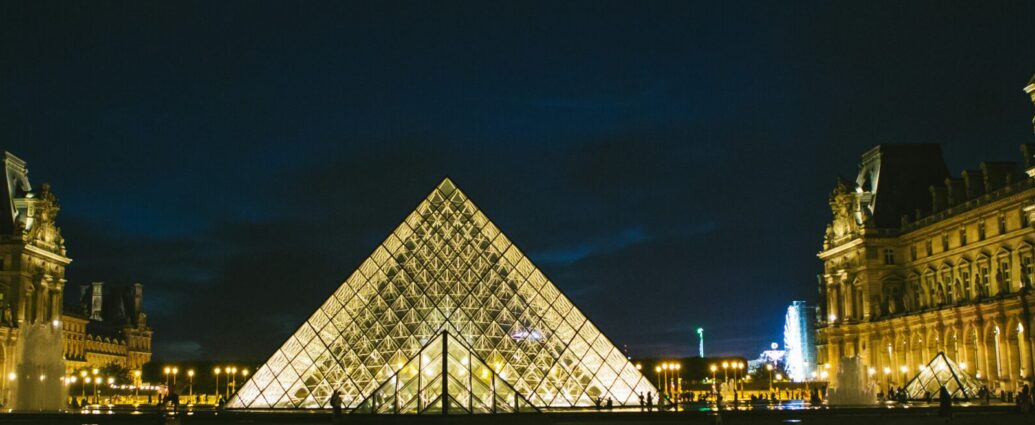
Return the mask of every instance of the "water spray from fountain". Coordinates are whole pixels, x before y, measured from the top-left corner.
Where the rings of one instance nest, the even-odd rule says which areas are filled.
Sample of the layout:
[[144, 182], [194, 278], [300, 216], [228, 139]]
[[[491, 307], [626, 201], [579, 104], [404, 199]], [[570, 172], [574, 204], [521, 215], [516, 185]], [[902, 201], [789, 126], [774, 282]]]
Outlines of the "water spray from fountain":
[[63, 356], [63, 340], [60, 321], [55, 320], [51, 323], [43, 323], [23, 324], [19, 330], [19, 337], [16, 348], [19, 361], [14, 372], [8, 378], [12, 380], [11, 389], [13, 395], [10, 408], [16, 411], [58, 411], [64, 408], [66, 389], [62, 381], [65, 370], [65, 364]]

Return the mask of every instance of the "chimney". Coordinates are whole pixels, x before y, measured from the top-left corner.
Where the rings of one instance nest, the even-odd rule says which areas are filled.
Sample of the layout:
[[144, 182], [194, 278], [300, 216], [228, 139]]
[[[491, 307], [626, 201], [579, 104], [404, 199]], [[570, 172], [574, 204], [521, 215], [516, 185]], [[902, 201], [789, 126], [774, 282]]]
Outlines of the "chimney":
[[982, 162], [980, 165], [984, 178], [984, 187], [986, 194], [1004, 187], [1011, 183], [1013, 170], [1015, 169], [1015, 163], [1011, 162]]
[[983, 172], [977, 170], [964, 170], [961, 174], [964, 184], [965, 193], [967, 199], [974, 199], [984, 194]]
[[90, 314], [90, 319], [92, 320], [103, 321], [102, 313], [103, 297], [103, 282], [92, 282], [92, 292]]
[[932, 214], [943, 211], [947, 206], [947, 188], [943, 186], [937, 186], [933, 185], [929, 187], [929, 189], [932, 196]]
[[131, 314], [132, 316], [129, 318], [132, 323], [136, 323], [137, 318], [142, 311], [142, 297], [143, 285], [140, 283], [134, 283], [133, 288], [133, 310]]
[[1024, 161], [1024, 166], [1026, 169], [1030, 168], [1035, 167], [1035, 144], [1021, 144], [1020, 148]]
[[947, 202], [949, 207], [952, 207], [964, 203], [967, 199], [963, 178], [948, 178], [945, 180], [945, 184], [947, 191]]

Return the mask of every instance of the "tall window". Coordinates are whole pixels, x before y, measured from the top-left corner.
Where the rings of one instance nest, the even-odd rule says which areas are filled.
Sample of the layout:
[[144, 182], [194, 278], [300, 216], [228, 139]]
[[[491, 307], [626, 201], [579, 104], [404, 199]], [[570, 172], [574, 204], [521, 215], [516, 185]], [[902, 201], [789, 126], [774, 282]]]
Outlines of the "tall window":
[[910, 246], [910, 250], [911, 260], [913, 261], [917, 260], [917, 249], [915, 244], [911, 244]]
[[952, 277], [951, 269], [944, 269], [942, 272], [942, 285], [944, 289], [946, 302], [950, 304], [954, 303], [955, 301], [953, 288], [954, 284]]
[[1002, 278], [1002, 287], [1000, 288], [1000, 292], [1011, 292], [1012, 290], [1010, 268], [1009, 258], [1002, 258], [999, 265], [1000, 269], [999, 271]]
[[979, 272], [978, 277], [979, 281], [979, 288], [982, 296], [987, 296], [991, 294], [990, 277], [990, 269], [987, 263], [983, 263], [978, 265]]
[[978, 223], [978, 240], [984, 240], [986, 235], [985, 229], [985, 225], [984, 221], [982, 221]]
[[1026, 252], [1021, 255], [1022, 269], [1022, 278], [1021, 287], [1031, 287], [1034, 278], [1033, 274], [1034, 270], [1033, 269], [1033, 258], [1031, 252]]
[[891, 249], [885, 249], [884, 252], [884, 260], [885, 264], [889, 265], [893, 265], [895, 263], [894, 260], [894, 251]]
[[970, 272], [969, 267], [965, 267], [960, 269], [960, 275], [961, 281], [963, 288], [963, 292], [962, 296], [964, 300], [969, 300], [971, 295]]
[[1026, 228], [1030, 226], [1030, 219], [1026, 213], [1024, 212], [1026, 211], [1021, 210], [1020, 212], [1020, 216], [1022, 227], [1022, 228]]
[[932, 244], [933, 245], [931, 238], [926, 240], [925, 248], [926, 256], [931, 256], [933, 252]]
[[926, 305], [924, 298], [921, 286], [917, 277], [913, 277], [911, 281], [913, 289], [913, 295], [916, 299], [916, 307], [922, 308]]
[[933, 273], [929, 273], [926, 277], [926, 282], [928, 291], [928, 295], [929, 305], [935, 306], [941, 303], [941, 300], [938, 299], [937, 292], [937, 285], [935, 281], [935, 277]]
[[967, 242], [967, 236], [966, 229], [965, 227], [961, 227], [959, 231], [960, 246], [966, 246]]
[[947, 233], [943, 233], [941, 239], [942, 247], [942, 251], [944, 252], [949, 250], [949, 237]]
[[998, 217], [998, 234], [1005, 234], [1007, 229], [1005, 215], [1001, 214]]

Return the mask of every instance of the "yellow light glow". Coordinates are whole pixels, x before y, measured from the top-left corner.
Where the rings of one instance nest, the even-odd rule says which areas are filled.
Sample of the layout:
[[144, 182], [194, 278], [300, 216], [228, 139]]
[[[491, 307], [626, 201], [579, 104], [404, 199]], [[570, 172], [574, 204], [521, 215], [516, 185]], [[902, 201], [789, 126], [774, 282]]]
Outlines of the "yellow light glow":
[[775, 376], [775, 380], [778, 381], [782, 380], [783, 379], [783, 375], [779, 373], [778, 372]]
[[99, 374], [99, 370], [97, 368], [93, 368], [92, 370], [92, 374], [94, 375], [98, 375]]
[[891, 371], [890, 367], [884, 367], [883, 370], [884, 374], [887, 375], [891, 373]]
[[874, 376], [876, 373], [876, 369], [872, 367], [868, 368], [868, 375], [870, 376]]
[[903, 373], [907, 373], [908, 371], [908, 367], [904, 365], [903, 365], [900, 367], [900, 371]]
[[217, 375], [221, 373], [221, 368], [217, 367], [215, 368], [214, 369], [214, 373]]
[[193, 377], [195, 373], [194, 370], [188, 370], [187, 372], [188, 376]]
[[724, 361], [722, 364], [722, 366], [725, 370], [726, 369], [729, 367], [729, 363]]
[[637, 370], [641, 370], [642, 368], [642, 364], [640, 363], [636, 363], [635, 366]]
[[962, 370], [966, 370], [967, 368], [967, 364], [966, 362], [963, 362], [959, 363], [959, 365]]
[[715, 364], [711, 364], [713, 365], [710, 365], [710, 370], [713, 372], [717, 371], [717, 366]]
[[87, 372], [86, 370], [82, 370], [81, 372], [80, 370], [80, 376], [85, 378], [87, 376]]
[[243, 376], [247, 377], [249, 373], [249, 370], [244, 368], [242, 372]]
[[[167, 375], [171, 373], [171, 368], [169, 367], [165, 367], [163, 371], [163, 373]], [[96, 372], [95, 373], [96, 375]]]

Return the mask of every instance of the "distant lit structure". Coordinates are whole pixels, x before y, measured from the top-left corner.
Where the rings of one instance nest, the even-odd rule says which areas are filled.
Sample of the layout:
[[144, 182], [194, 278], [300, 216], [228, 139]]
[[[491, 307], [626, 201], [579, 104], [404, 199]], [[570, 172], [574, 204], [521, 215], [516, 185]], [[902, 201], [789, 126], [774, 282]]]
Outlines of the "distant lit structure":
[[814, 323], [815, 317], [815, 308], [806, 306], [805, 301], [794, 301], [788, 308], [785, 318], [784, 336], [785, 360], [785, 368], [789, 379], [795, 382], [805, 381], [809, 378], [811, 370], [810, 366], [814, 367], [816, 363], [816, 348], [814, 339], [815, 331]]
[[704, 339], [703, 332], [704, 332], [703, 328], [698, 327], [700, 328], [697, 328], [697, 333], [699, 340], [699, 357], [704, 358]]

